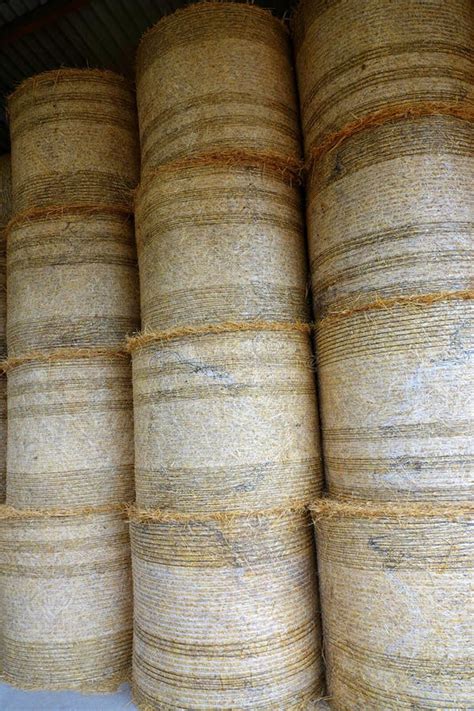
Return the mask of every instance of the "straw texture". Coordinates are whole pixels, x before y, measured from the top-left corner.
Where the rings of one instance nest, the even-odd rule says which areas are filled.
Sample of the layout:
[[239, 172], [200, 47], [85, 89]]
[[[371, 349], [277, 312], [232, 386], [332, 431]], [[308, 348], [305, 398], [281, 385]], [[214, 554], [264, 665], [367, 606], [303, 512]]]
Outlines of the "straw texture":
[[165, 508], [187, 512], [247, 510], [251, 511], [283, 505], [292, 501], [307, 502], [321, 490], [322, 478], [318, 440], [317, 406], [311, 362], [311, 348], [308, 334], [298, 330], [273, 331], [261, 326], [259, 331], [237, 330], [238, 324], [226, 332], [177, 337], [163, 342], [152, 341], [133, 351], [133, 368], [136, 459], [135, 468], [137, 502], [142, 506]]
[[35, 350], [46, 350], [64, 347], [111, 347], [123, 344], [124, 336], [139, 329], [139, 294], [133, 223], [124, 210], [104, 208], [65, 208], [35, 211], [16, 215], [10, 224], [7, 253], [8, 287], [8, 340], [9, 356], [13, 357]]
[[76, 357], [59, 352], [48, 359], [28, 359], [8, 371], [9, 436], [7, 478], [7, 503], [15, 507], [44, 509], [95, 506], [133, 500], [133, 447], [132, 394], [130, 365], [127, 357], [84, 354], [90, 357]]
[[12, 151], [13, 197], [15, 212], [36, 208], [75, 204], [130, 204], [132, 190], [138, 182], [138, 149], [135, 100], [131, 88], [125, 79], [111, 72], [86, 69], [58, 69], [34, 76], [22, 83], [9, 99], [9, 108]]
[[353, 137], [319, 159], [311, 173], [308, 204], [308, 225], [315, 311], [318, 320], [317, 343], [324, 450], [329, 491], [337, 496], [358, 498], [466, 500], [473, 498], [473, 432], [467, 399], [472, 379], [472, 306], [473, 234], [471, 188], [474, 177], [472, 123], [453, 117], [432, 116], [379, 126]]
[[279, 511], [256, 516], [244, 515], [200, 521], [198, 517], [184, 525], [182, 521], [162, 520], [156, 511], [153, 520], [139, 512], [132, 514], [131, 530], [135, 602], [134, 691], [139, 708], [148, 709], [276, 709], [287, 711], [305, 708], [321, 695], [322, 678], [312, 537], [307, 513]]
[[[11, 214], [11, 164], [9, 155], [2, 155], [0, 159], [0, 358], [4, 358], [6, 354], [6, 270], [5, 257], [6, 235], [5, 230]], [[0, 503], [4, 502], [5, 498], [6, 458], [7, 429], [6, 410], [6, 380], [4, 375], [0, 372]]]
[[166, 329], [184, 325], [218, 323], [224, 320], [307, 321], [309, 314], [306, 287], [306, 259], [299, 188], [288, 180], [292, 176], [255, 160], [245, 164], [223, 164], [219, 159], [202, 164], [199, 160], [178, 170], [159, 170], [145, 181], [138, 194], [136, 211], [141, 290], [142, 322], [145, 329]]
[[414, 516], [409, 507], [365, 507], [324, 503], [315, 508], [325, 644], [331, 708], [340, 711], [363, 709], [370, 711], [409, 709], [471, 709], [474, 704], [471, 674], [474, 643], [472, 624], [473, 606], [472, 586], [474, 561], [472, 531], [474, 508], [458, 505], [447, 510], [428, 506], [426, 516], [419, 509]]
[[253, 5], [227, 2], [206, 2], [194, 4], [163, 19], [143, 37], [137, 56], [137, 96], [142, 156], [142, 165], [148, 168], [191, 154], [220, 150], [248, 150], [273, 153], [284, 156], [299, 157], [299, 127], [289, 39], [283, 24], [266, 11]]
[[298, 79], [306, 155], [330, 133], [339, 130], [354, 120], [376, 111], [394, 106], [410, 106], [418, 102], [472, 102], [474, 97], [472, 85], [472, 40], [473, 8], [470, 0], [399, 0], [395, 3], [387, 0], [301, 0], [293, 24]]
[[474, 181], [474, 110], [471, 122], [449, 116], [430, 116], [382, 125], [350, 138], [321, 158], [312, 168], [308, 190], [308, 232], [316, 316], [321, 317], [330, 312], [363, 306], [379, 298], [440, 292], [453, 292], [472, 288], [474, 226], [472, 210], [472, 185]]
[[323, 320], [317, 329], [318, 360], [323, 438], [327, 481], [330, 492], [338, 496], [364, 499], [464, 501], [472, 500], [473, 492], [472, 422], [469, 415], [472, 408], [469, 401], [472, 386], [472, 324], [474, 301], [461, 299], [425, 304], [405, 304], [358, 313], [344, 318]]
[[7, 682], [25, 689], [74, 689], [84, 691], [113, 691], [128, 676], [131, 641], [131, 581], [130, 577], [128, 527], [121, 513], [82, 515], [74, 516], [41, 518], [0, 518], [0, 608], [3, 612], [3, 677]]

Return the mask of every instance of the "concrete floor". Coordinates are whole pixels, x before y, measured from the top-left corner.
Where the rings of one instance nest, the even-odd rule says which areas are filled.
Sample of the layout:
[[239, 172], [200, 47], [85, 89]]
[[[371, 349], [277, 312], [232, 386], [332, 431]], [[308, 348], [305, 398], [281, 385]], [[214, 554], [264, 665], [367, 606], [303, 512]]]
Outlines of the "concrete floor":
[[4, 684], [0, 684], [0, 711], [135, 711], [136, 707], [132, 702], [128, 685], [124, 685], [117, 694], [92, 695], [85, 695], [69, 692], [27, 692], [14, 689]]
[[[128, 685], [124, 685], [118, 694], [92, 695], [85, 695], [69, 692], [27, 692], [14, 689], [4, 684], [0, 684], [0, 711], [135, 711], [136, 707], [131, 700], [130, 689]], [[323, 701], [310, 706], [309, 711], [329, 711], [329, 706]]]

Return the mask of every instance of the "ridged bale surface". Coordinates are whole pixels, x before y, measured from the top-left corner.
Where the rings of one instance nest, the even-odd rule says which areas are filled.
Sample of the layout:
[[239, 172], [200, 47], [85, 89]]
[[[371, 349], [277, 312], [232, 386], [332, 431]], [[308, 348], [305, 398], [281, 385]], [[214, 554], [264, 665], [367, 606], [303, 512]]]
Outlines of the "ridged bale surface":
[[124, 355], [115, 357], [85, 352], [82, 358], [72, 352], [60, 354], [58, 360], [50, 356], [27, 359], [8, 371], [8, 403], [10, 420], [7, 471], [7, 503], [15, 507], [40, 509], [93, 506], [119, 503], [133, 500], [133, 464], [134, 460], [131, 373], [128, 357]]
[[320, 318], [328, 312], [361, 307], [378, 299], [464, 290], [472, 286], [474, 229], [472, 199], [472, 185], [474, 181], [474, 111], [470, 122], [453, 116], [430, 116], [381, 125], [349, 138], [320, 158], [312, 168], [308, 190], [308, 233], [314, 297], [315, 315]]
[[450, 116], [432, 116], [383, 125], [349, 138], [317, 161], [311, 173], [308, 204], [308, 226], [315, 312], [318, 321], [317, 344], [322, 426], [327, 482], [332, 493], [343, 498], [471, 500], [473, 489], [473, 427], [466, 401], [472, 376], [472, 300], [473, 230], [470, 194], [474, 176], [472, 123]]
[[165, 166], [144, 181], [139, 191], [136, 207], [137, 235], [140, 269], [142, 321], [144, 329], [165, 329], [183, 325], [213, 323], [232, 320], [307, 321], [306, 261], [301, 198], [295, 176], [282, 166], [241, 160], [227, 163], [204, 158]]
[[299, 159], [299, 126], [289, 38], [285, 26], [268, 12], [255, 6], [237, 3], [204, 2], [194, 4], [163, 19], [144, 36], [137, 54], [137, 96], [143, 168], [149, 167], [191, 154], [230, 150], [274, 153]]
[[295, 710], [304, 708], [322, 694], [322, 678], [316, 584], [311, 529], [306, 512], [279, 512], [271, 514], [174, 519], [164, 514], [132, 514], [131, 530], [135, 604], [133, 673], [135, 697], [140, 709], [162, 709], [190, 708], [202, 711], [210, 709]]
[[15, 212], [52, 206], [76, 204], [99, 205], [130, 205], [131, 193], [138, 181], [138, 140], [134, 94], [127, 80], [111, 72], [91, 69], [59, 69], [33, 76], [22, 83], [9, 99], [9, 110], [12, 153], [13, 199]]
[[225, 326], [216, 333], [181, 336], [163, 342], [151, 341], [133, 349], [136, 497], [139, 505], [187, 512], [252, 511], [280, 506], [293, 502], [306, 503], [319, 494], [322, 484], [318, 438], [317, 407], [311, 358], [311, 346], [308, 334], [283, 325], [281, 330], [226, 330]]
[[369, 711], [409, 709], [471, 709], [474, 705], [472, 678], [472, 657], [474, 645], [472, 618], [474, 612], [472, 590], [474, 564], [472, 530], [474, 511], [472, 506], [438, 507], [428, 506], [358, 506], [324, 503], [315, 507], [316, 529], [326, 655], [331, 708], [340, 711], [363, 709]]
[[473, 432], [471, 399], [473, 364], [472, 324], [474, 304], [472, 300], [453, 299], [422, 303], [403, 303], [341, 317], [328, 318], [319, 323], [317, 331], [318, 366], [324, 451], [327, 482], [331, 494], [347, 498], [394, 500], [423, 500], [470, 501], [473, 494]]
[[[6, 269], [5, 258], [6, 236], [6, 227], [11, 215], [11, 168], [10, 155], [2, 155], [0, 159], [0, 359], [4, 359], [6, 355]], [[4, 502], [5, 496], [6, 462], [7, 428], [6, 379], [4, 373], [0, 373], [0, 503]]]
[[132, 606], [128, 526], [122, 513], [99, 513], [87, 515], [37, 517], [10, 510], [0, 513], [0, 608], [3, 612], [3, 679], [11, 684], [26, 689], [72, 689], [86, 692], [113, 691], [128, 676], [131, 650]]
[[389, 0], [302, 0], [295, 15], [293, 27], [305, 149], [307, 154], [331, 132], [338, 131], [351, 122], [374, 112], [405, 106], [409, 108], [415, 102], [448, 102], [455, 103], [474, 98], [472, 83], [472, 29], [474, 18], [471, 0], [399, 0], [395, 3]]
[[17, 216], [10, 224], [7, 253], [8, 289], [8, 348], [10, 357], [38, 350], [42, 351], [63, 347], [110, 347], [122, 345], [125, 337], [140, 328], [138, 279], [133, 222], [126, 213], [118, 209], [75, 210], [70, 207], [59, 210], [46, 210]]

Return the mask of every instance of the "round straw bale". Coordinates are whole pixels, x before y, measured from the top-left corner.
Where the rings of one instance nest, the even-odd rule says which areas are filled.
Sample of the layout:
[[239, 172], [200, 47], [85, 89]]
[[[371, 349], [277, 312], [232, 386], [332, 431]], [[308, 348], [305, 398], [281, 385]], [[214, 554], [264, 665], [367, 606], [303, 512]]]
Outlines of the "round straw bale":
[[94, 506], [129, 501], [133, 499], [133, 430], [131, 376], [128, 356], [98, 355], [85, 351], [82, 357], [66, 353], [24, 360], [8, 372], [8, 394], [9, 420], [7, 478], [7, 504], [21, 508], [47, 509], [66, 506], [71, 507]]
[[28, 209], [81, 203], [90, 205], [103, 204], [130, 205], [131, 192], [138, 182], [138, 137], [134, 94], [127, 80], [111, 72], [87, 69], [58, 69], [33, 76], [22, 83], [9, 99], [14, 207], [16, 212]]
[[137, 234], [140, 270], [142, 318], [144, 329], [164, 329], [185, 325], [259, 319], [270, 321], [308, 320], [306, 277], [306, 255], [300, 191], [291, 172], [285, 174], [283, 166], [238, 162], [226, 164], [221, 161], [199, 160], [173, 168], [169, 166], [148, 177], [139, 190], [136, 208]]
[[403, 506], [343, 505], [332, 502], [324, 502], [315, 506], [316, 530], [326, 663], [331, 708], [340, 711], [363, 709], [369, 711], [411, 709], [469, 709], [474, 707], [472, 680], [472, 656], [474, 645], [472, 618], [474, 613], [472, 592], [474, 560], [473, 538], [474, 508], [467, 506], [436, 507], [425, 504]]
[[472, 425], [470, 395], [472, 391], [473, 365], [472, 330], [474, 303], [472, 298], [430, 298], [390, 304], [340, 317], [330, 316], [319, 323], [317, 333], [317, 352], [326, 479], [330, 492], [342, 498], [466, 501], [472, 500], [474, 490], [472, 445], [474, 440]]
[[34, 517], [26, 512], [9, 512], [0, 514], [0, 597], [3, 620], [3, 679], [9, 683], [24, 689], [73, 689], [88, 692], [114, 690], [129, 674], [131, 649], [132, 606], [128, 526], [122, 513]]
[[322, 484], [318, 438], [317, 408], [310, 341], [307, 333], [294, 330], [275, 332], [265, 328], [253, 331], [234, 329], [239, 327], [231, 324], [230, 331], [200, 335], [177, 337], [164, 342], [151, 342], [133, 351], [136, 498], [139, 505], [188, 512], [250, 511], [285, 505], [292, 501], [307, 502], [319, 494]]
[[135, 696], [140, 709], [190, 708], [201, 711], [215, 709], [300, 710], [321, 695], [323, 683], [320, 647], [316, 581], [311, 530], [306, 512], [278, 511], [252, 515], [176, 518], [152, 513], [132, 516], [131, 530], [135, 604], [133, 673]]
[[418, 102], [459, 102], [474, 99], [472, 83], [472, 37], [473, 13], [471, 0], [367, 0], [301, 0], [294, 19], [294, 37], [304, 139], [307, 156], [329, 133], [340, 130], [353, 121], [377, 111], [403, 107], [409, 108]]
[[145, 168], [195, 153], [223, 150], [246, 150], [275, 153], [285, 156], [300, 157], [300, 138], [295, 86], [288, 33], [282, 23], [265, 10], [249, 4], [226, 2], [203, 2], [194, 4], [163, 19], [145, 35], [138, 49], [137, 62], [137, 96], [142, 156], [142, 164]]
[[315, 165], [311, 173], [308, 191], [308, 230], [315, 312], [317, 318], [329, 312], [360, 307], [379, 298], [463, 290], [472, 284], [473, 258], [472, 185], [474, 181], [474, 134], [472, 123], [448, 116], [432, 116], [383, 125], [352, 137], [324, 155]]
[[63, 347], [110, 347], [122, 345], [125, 336], [139, 328], [139, 303], [138, 280], [133, 223], [123, 211], [103, 208], [91, 210], [65, 208], [27, 213], [14, 219], [10, 225], [7, 252], [8, 288], [8, 331], [7, 335], [9, 356], [18, 356], [33, 350], [47, 350]]

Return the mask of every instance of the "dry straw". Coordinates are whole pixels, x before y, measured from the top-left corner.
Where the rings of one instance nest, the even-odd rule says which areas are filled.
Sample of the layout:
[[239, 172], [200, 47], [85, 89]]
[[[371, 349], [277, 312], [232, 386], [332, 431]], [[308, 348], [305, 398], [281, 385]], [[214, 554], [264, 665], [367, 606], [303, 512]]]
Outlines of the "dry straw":
[[316, 584], [311, 529], [306, 511], [279, 511], [254, 515], [223, 516], [174, 520], [167, 514], [133, 511], [131, 527], [135, 614], [134, 631], [134, 694], [140, 709], [191, 708], [198, 710], [217, 709], [302, 710], [322, 694], [322, 678]]
[[[5, 257], [6, 235], [5, 229], [11, 214], [11, 164], [9, 155], [0, 156], [0, 359], [6, 356], [6, 272]], [[5, 500], [6, 445], [7, 435], [6, 406], [6, 379], [0, 372], [0, 504]]]
[[472, 348], [470, 344], [474, 302], [471, 298], [435, 300], [432, 304], [412, 302], [394, 303], [388, 308], [359, 311], [342, 318], [326, 318], [317, 328], [317, 343], [323, 439], [327, 481], [331, 493], [344, 498], [404, 500], [470, 501], [473, 495], [472, 464], [472, 423], [469, 419], [468, 393], [472, 390]]
[[390, 0], [343, 0], [339, 2], [327, 2], [320, 0], [301, 0], [294, 19], [294, 32], [296, 60], [306, 155], [329, 134], [369, 114], [396, 106], [410, 106], [418, 102], [455, 102], [472, 101], [472, 0], [433, 0], [428, 3], [418, 0], [403, 0], [395, 3]]
[[306, 254], [303, 233], [301, 196], [294, 173], [286, 163], [267, 163], [264, 156], [229, 156], [228, 162], [217, 156], [165, 166], [148, 176], [138, 192], [136, 207], [137, 236], [140, 270], [142, 318], [144, 329], [165, 329], [187, 325], [215, 323], [232, 320], [296, 321], [309, 319], [306, 289]]
[[474, 167], [473, 112], [464, 118], [435, 115], [383, 124], [354, 135], [320, 158], [311, 171], [308, 189], [308, 231], [316, 317], [324, 316], [328, 311], [350, 309], [384, 298], [465, 290], [472, 284], [472, 245], [474, 232], [470, 212]]
[[73, 689], [87, 692], [112, 691], [129, 675], [131, 646], [132, 608], [129, 560], [130, 554], [127, 523], [121, 513], [78, 513], [67, 516], [39, 517], [12, 516], [8, 511], [0, 516], [0, 606], [3, 616], [3, 678], [9, 683], [24, 689]]
[[299, 501], [307, 502], [321, 491], [322, 479], [318, 438], [317, 407], [311, 359], [311, 347], [307, 325], [260, 323], [230, 323], [193, 329], [185, 328], [159, 334], [145, 335], [132, 340], [136, 461], [135, 470], [137, 502], [142, 506], [164, 508], [185, 512], [253, 511]]
[[9, 99], [9, 108], [12, 149], [13, 199], [16, 212], [34, 208], [75, 204], [130, 204], [131, 192], [138, 182], [138, 149], [135, 100], [131, 87], [125, 79], [111, 72], [87, 69], [58, 69], [34, 76], [22, 83]]
[[8, 286], [8, 350], [10, 356], [18, 356], [30, 351], [66, 347], [112, 347], [122, 344], [125, 336], [137, 330], [139, 326], [139, 306], [138, 279], [133, 224], [124, 209], [103, 206], [99, 208], [82, 206], [78, 208], [62, 208], [39, 210], [16, 215], [9, 226], [7, 254]]
[[432, 505], [347, 505], [325, 501], [315, 506], [314, 512], [316, 527], [328, 679], [331, 708], [340, 711], [356, 709], [467, 709], [473, 707], [472, 670], [473, 630], [472, 626], [473, 606], [472, 585], [474, 564], [472, 530], [474, 511], [472, 504], [438, 508]]
[[143, 166], [149, 168], [190, 154], [221, 150], [249, 150], [299, 158], [300, 140], [295, 87], [288, 34], [283, 24], [267, 11], [252, 5], [227, 2], [202, 2], [178, 11], [162, 20], [145, 35], [139, 47], [137, 59], [137, 94]]
[[23, 358], [7, 361], [8, 381], [9, 435], [7, 477], [7, 503], [15, 507], [41, 509], [93, 506], [129, 501], [133, 498], [133, 429], [131, 376], [129, 360], [125, 355], [113, 351], [87, 350], [76, 352], [72, 350], [41, 354], [31, 354]]

